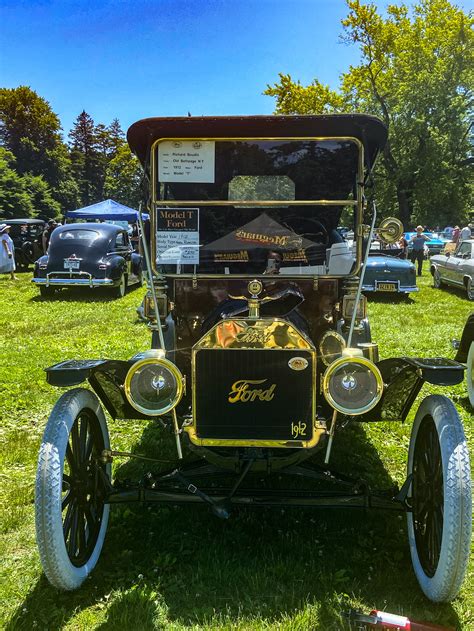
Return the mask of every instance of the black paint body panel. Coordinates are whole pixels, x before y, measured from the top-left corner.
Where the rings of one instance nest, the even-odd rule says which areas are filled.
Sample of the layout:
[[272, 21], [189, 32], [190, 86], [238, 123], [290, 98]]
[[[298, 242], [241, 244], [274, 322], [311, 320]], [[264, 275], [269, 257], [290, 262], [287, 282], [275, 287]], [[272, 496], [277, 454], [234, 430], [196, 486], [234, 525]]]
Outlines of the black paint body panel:
[[[196, 406], [195, 413], [197, 434], [201, 438], [288, 440], [300, 439], [309, 441], [312, 437], [312, 360], [311, 353], [300, 349], [284, 350], [212, 350], [204, 349], [196, 353]], [[237, 401], [230, 404], [229, 399], [233, 384], [240, 380], [264, 381], [260, 384], [250, 384], [248, 389], [261, 389], [266, 391], [275, 384], [271, 400]], [[302, 357], [308, 361], [308, 366], [303, 370], [298, 371], [290, 368], [288, 362], [292, 357]], [[292, 434], [292, 424], [305, 429], [304, 433], [299, 435]]]

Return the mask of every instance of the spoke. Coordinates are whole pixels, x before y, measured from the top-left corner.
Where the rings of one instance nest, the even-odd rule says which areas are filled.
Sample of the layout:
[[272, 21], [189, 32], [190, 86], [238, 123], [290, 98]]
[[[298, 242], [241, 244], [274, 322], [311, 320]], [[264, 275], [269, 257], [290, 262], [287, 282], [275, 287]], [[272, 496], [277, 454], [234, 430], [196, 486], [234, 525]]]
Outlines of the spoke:
[[74, 557], [77, 550], [77, 542], [76, 544], [77, 538], [78, 523], [79, 511], [77, 506], [76, 506], [72, 516], [71, 533], [68, 545], [68, 551], [70, 558]]
[[87, 415], [80, 416], [79, 442], [81, 461], [81, 463], [85, 461], [86, 443], [87, 442], [88, 428], [89, 424]]
[[85, 527], [85, 523], [84, 514], [83, 510], [80, 510], [79, 515], [78, 525], [79, 545], [79, 555], [84, 555], [86, 546]]
[[73, 472], [77, 471], [77, 463], [74, 455], [72, 451], [70, 443], [68, 441], [66, 449], [66, 458], [68, 463], [71, 470], [71, 472]]
[[71, 430], [72, 448], [73, 453], [78, 466], [81, 464], [80, 449], [78, 431], [78, 422], [77, 419]]
[[89, 532], [92, 533], [95, 529], [97, 521], [96, 516], [93, 515], [92, 508], [90, 504], [88, 504], [85, 510], [85, 515], [89, 528]]
[[92, 434], [89, 433], [88, 437], [87, 438], [87, 443], [85, 448], [84, 457], [84, 462], [88, 462], [90, 459], [92, 453], [93, 445], [93, 438]]
[[67, 509], [63, 524], [63, 528], [64, 538], [66, 542], [71, 528], [72, 519], [74, 511], [75, 499], [73, 499], [73, 500], [69, 505]]
[[73, 499], [73, 495], [70, 490], [62, 500], [62, 510], [64, 510], [70, 504]]

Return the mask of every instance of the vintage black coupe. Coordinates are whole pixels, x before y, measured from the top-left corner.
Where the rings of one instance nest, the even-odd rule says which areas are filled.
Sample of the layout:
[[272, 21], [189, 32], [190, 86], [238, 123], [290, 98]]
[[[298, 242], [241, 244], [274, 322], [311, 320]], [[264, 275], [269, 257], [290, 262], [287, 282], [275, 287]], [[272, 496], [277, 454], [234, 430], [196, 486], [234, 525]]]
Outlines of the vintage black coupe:
[[119, 226], [106, 223], [78, 223], [61, 226], [53, 231], [47, 253], [36, 261], [32, 282], [38, 286], [42, 296], [51, 296], [56, 290], [66, 287], [109, 288], [116, 297], [123, 297], [128, 285], [142, 284], [142, 257], [134, 251], [127, 230]]
[[46, 221], [39, 219], [21, 218], [15, 219], [0, 219], [0, 223], [5, 223], [11, 227], [10, 234], [14, 244], [15, 263], [19, 271], [26, 270], [43, 254], [42, 235], [46, 227]]
[[[367, 259], [362, 243], [374, 236], [376, 205], [367, 208], [364, 187], [388, 133], [379, 119], [363, 115], [322, 116], [286, 116], [152, 118], [136, 122], [128, 131], [128, 143], [142, 164], [148, 180], [152, 246], [143, 245], [151, 274], [144, 310], [151, 332], [151, 348], [125, 360], [99, 358], [62, 361], [46, 369], [49, 384], [68, 389], [58, 400], [48, 420], [40, 451], [36, 484], [36, 529], [41, 561], [48, 580], [59, 589], [77, 589], [96, 565], [103, 545], [111, 504], [130, 501], [208, 506], [217, 517], [227, 518], [239, 507], [310, 507], [332, 506], [393, 509], [406, 513], [413, 568], [424, 593], [433, 601], [449, 601], [458, 594], [466, 569], [471, 535], [471, 499], [469, 458], [461, 420], [452, 401], [439, 393], [425, 397], [416, 412], [408, 454], [407, 478], [399, 490], [375, 490], [362, 480], [339, 474], [329, 466], [332, 446], [342, 428], [349, 423], [387, 421], [403, 423], [424, 382], [448, 387], [463, 380], [464, 365], [451, 359], [411, 357], [379, 359], [378, 345], [371, 340], [362, 288]], [[169, 468], [162, 463], [163, 454], [157, 449], [147, 474], [136, 482], [120, 475], [111, 481], [111, 464], [114, 457], [142, 457], [110, 448], [105, 411], [114, 419], [150, 419], [175, 442], [175, 458]], [[343, 210], [351, 211], [355, 242], [351, 248], [337, 230]], [[401, 238], [402, 225], [389, 218], [376, 228], [387, 243]]]

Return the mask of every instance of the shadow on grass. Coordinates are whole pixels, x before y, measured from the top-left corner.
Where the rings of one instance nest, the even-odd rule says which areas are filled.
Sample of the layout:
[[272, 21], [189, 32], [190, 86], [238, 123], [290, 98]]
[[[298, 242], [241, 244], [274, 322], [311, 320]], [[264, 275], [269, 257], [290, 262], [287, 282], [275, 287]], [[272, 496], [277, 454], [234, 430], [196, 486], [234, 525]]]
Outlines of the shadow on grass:
[[[63, 288], [56, 291], [50, 296], [44, 297], [38, 294], [29, 300], [34, 303], [39, 302], [94, 302], [101, 303], [119, 300], [119, 298], [113, 295], [111, 288], [95, 288], [83, 287], [81, 288], [76, 287], [72, 288]], [[126, 295], [141, 288], [135, 283], [134, 285], [127, 287]]]
[[441, 291], [450, 294], [454, 295], [465, 300], [467, 304], [473, 305], [474, 303], [468, 299], [466, 288], [462, 288], [458, 286], [448, 285], [444, 284], [439, 288], [434, 288], [434, 286], [430, 287], [438, 292]]
[[[263, 625], [286, 621], [289, 629], [296, 617], [301, 627], [336, 631], [345, 627], [340, 614], [358, 603], [396, 613], [403, 613], [413, 618], [458, 626], [459, 620], [451, 605], [436, 605], [427, 601], [419, 589], [411, 567], [403, 515], [388, 511], [371, 512], [335, 509], [303, 510], [298, 509], [254, 510], [237, 510], [228, 521], [219, 521], [206, 507], [139, 506], [114, 506], [103, 552], [97, 568], [81, 589], [73, 593], [59, 593], [42, 577], [9, 622], [6, 629], [56, 629], [64, 627], [72, 617], [89, 607], [96, 618], [95, 627], [102, 629], [156, 629], [175, 624], [184, 626], [212, 624], [216, 627], [240, 623], [241, 628], [259, 628]], [[361, 424], [353, 423], [343, 430], [334, 443], [332, 468], [366, 479], [375, 487], [391, 486], [392, 482]], [[133, 450], [144, 455], [168, 458], [172, 453], [172, 439], [150, 423]], [[142, 465], [136, 461], [118, 466], [117, 477], [139, 476]], [[322, 453], [314, 459], [322, 462]]]
[[416, 296], [416, 292], [411, 294], [399, 293], [392, 293], [370, 292], [365, 294], [369, 302], [385, 304], [394, 304], [413, 305], [417, 303], [414, 299], [414, 296]]

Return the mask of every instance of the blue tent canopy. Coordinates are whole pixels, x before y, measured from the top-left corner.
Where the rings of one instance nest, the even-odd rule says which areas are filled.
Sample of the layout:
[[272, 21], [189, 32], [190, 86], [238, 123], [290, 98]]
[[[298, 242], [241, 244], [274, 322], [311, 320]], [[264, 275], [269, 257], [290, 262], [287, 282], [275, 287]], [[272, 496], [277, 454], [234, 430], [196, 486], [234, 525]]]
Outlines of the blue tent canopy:
[[[107, 221], [108, 220], [135, 222], [138, 221], [138, 211], [128, 207], [113, 200], [109, 199], [72, 211], [67, 211], [66, 218], [85, 219], [94, 220], [94, 219]], [[148, 215], [143, 213], [143, 218], [147, 219]]]

